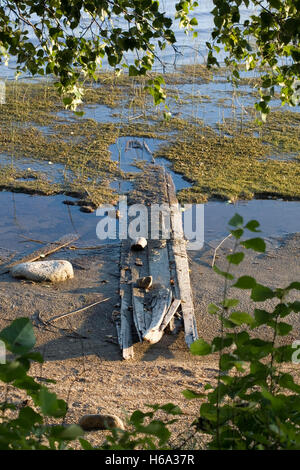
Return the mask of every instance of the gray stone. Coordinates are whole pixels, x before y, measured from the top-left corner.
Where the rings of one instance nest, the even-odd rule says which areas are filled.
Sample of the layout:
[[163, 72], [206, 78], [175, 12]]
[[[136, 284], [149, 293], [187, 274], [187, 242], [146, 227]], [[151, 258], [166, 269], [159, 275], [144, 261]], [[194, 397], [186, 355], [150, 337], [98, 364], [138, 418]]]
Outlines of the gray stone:
[[51, 261], [42, 261], [30, 262], [22, 263], [13, 267], [10, 272], [13, 277], [18, 278], [23, 278], [34, 281], [39, 282], [47, 281], [56, 282], [60, 282], [74, 277], [74, 273], [73, 268], [71, 263], [65, 260], [53, 260]]
[[82, 417], [79, 421], [79, 425], [81, 426], [83, 430], [87, 431], [100, 430], [105, 430], [115, 428], [126, 430], [123, 421], [118, 417], [114, 415], [103, 415], [99, 414], [97, 415], [86, 415]]

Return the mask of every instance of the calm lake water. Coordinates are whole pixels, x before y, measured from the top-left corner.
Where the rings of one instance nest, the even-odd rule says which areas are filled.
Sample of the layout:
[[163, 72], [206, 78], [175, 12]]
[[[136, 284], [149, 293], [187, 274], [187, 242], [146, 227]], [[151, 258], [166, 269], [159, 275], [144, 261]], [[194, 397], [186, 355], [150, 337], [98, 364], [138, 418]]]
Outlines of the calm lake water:
[[[0, 195], [0, 247], [20, 251], [32, 248], [34, 245], [24, 242], [21, 235], [36, 239], [51, 241], [68, 232], [77, 231], [81, 236], [80, 244], [97, 245], [101, 242], [96, 237], [97, 218], [95, 214], [87, 214], [80, 212], [78, 207], [68, 206], [61, 203], [66, 197], [62, 195], [51, 197], [31, 196], [24, 194], [14, 194], [4, 191]], [[300, 232], [300, 203], [277, 200], [255, 200], [247, 202], [240, 202], [234, 205], [213, 200], [205, 205], [205, 241], [216, 241], [227, 235], [226, 224], [235, 212], [240, 213], [247, 220], [256, 217], [261, 223], [264, 237], [281, 237], [289, 233]], [[171, 47], [167, 48], [159, 55], [169, 69], [184, 64], [198, 63], [204, 61], [207, 53], [205, 44], [209, 39], [213, 25], [212, 14], [213, 2], [209, 0], [202, 0], [195, 13], [198, 23], [198, 38], [193, 39], [175, 26], [179, 53], [175, 54]], [[232, 109], [229, 105], [232, 101], [232, 86], [228, 83], [210, 83], [200, 85], [197, 92], [202, 96], [209, 96], [197, 105], [188, 103], [177, 110], [176, 103], [171, 103], [173, 112], [179, 111], [182, 117], [192, 116], [203, 119], [205, 123], [213, 126], [227, 117], [231, 117]], [[145, 149], [134, 149], [130, 152], [126, 151], [126, 142], [135, 137], [127, 136], [119, 139], [110, 149], [113, 160], [118, 160], [121, 151], [121, 170], [135, 172], [140, 171], [135, 165], [136, 161], [152, 161], [152, 155]], [[0, 165], [12, 164], [22, 169], [30, 168], [37, 171], [44, 171], [57, 181], [63, 178], [65, 168], [61, 165], [21, 158], [12, 160], [11, 156], [2, 153], [0, 148]], [[94, 105], [85, 107], [86, 117], [101, 122], [116, 122], [119, 118], [114, 116], [111, 109], [102, 105]], [[187, 182], [182, 176], [172, 171], [170, 162], [158, 158], [155, 162], [164, 166], [171, 173], [177, 190], [189, 187], [191, 183]], [[254, 104], [254, 97], [250, 95], [250, 88], [242, 87], [244, 94], [239, 97], [235, 106], [239, 109]], [[111, 182], [111, 187], [121, 193], [131, 191], [133, 182], [123, 180]], [[0, 66], [0, 78], [13, 79], [15, 64], [12, 59], [9, 67]], [[175, 1], [163, 0], [161, 4], [163, 11], [173, 14]], [[151, 151], [154, 152], [162, 142], [158, 139], [144, 139]], [[180, 91], [187, 94], [195, 91], [192, 85], [187, 84], [180, 87]], [[58, 114], [67, 121], [75, 119], [74, 115], [67, 111]], [[245, 18], [256, 11], [243, 9], [241, 18]], [[115, 19], [116, 24], [122, 20]]]
[[[77, 233], [81, 236], [78, 245], [91, 246], [118, 242], [118, 240], [99, 240], [96, 235], [96, 226], [100, 219], [95, 213], [91, 214], [82, 213], [77, 206], [69, 206], [61, 203], [67, 196], [59, 195], [50, 197], [44, 196], [34, 196], [3, 191], [0, 194], [0, 249], [14, 250], [22, 252], [31, 250], [39, 246], [25, 240], [24, 236], [32, 239], [44, 241], [53, 241], [68, 233]], [[237, 212], [243, 216], [245, 221], [255, 218], [260, 221], [262, 231], [260, 235], [277, 245], [278, 239], [292, 233], [300, 232], [300, 218], [294, 215], [299, 212], [299, 202], [286, 202], [279, 200], [253, 200], [248, 202], [240, 202], [234, 205], [212, 200], [204, 206], [204, 231], [205, 241], [210, 243], [214, 246], [229, 233], [227, 224], [231, 217]]]

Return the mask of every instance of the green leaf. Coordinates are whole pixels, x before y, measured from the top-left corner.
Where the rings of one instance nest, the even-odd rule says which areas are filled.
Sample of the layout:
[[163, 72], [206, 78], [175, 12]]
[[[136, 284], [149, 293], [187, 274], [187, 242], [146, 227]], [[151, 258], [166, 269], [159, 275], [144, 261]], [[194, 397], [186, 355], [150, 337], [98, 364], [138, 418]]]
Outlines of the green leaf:
[[281, 7], [282, 6], [282, 2], [279, 0], [269, 0], [270, 5], [274, 8], [278, 9], [278, 11]]
[[260, 238], [252, 238], [254, 239], [250, 239], [243, 241], [245, 242], [241, 242], [241, 245], [248, 249], [251, 249], [258, 252], [265, 252], [266, 246], [264, 240]]
[[213, 304], [209, 304], [208, 307], [208, 313], [213, 315], [218, 313], [220, 309], [219, 308], [218, 306], [212, 303]]
[[288, 324], [284, 322], [279, 322], [277, 325], [277, 332], [279, 336], [285, 336], [289, 334], [292, 331], [293, 327], [293, 326]]
[[258, 221], [254, 220], [252, 220], [250, 221], [246, 224], [244, 228], [245, 228], [252, 232], [260, 232], [262, 231], [256, 229], [260, 226], [260, 225]]
[[237, 299], [225, 299], [222, 303], [224, 307], [224, 308], [229, 309], [229, 308], [237, 306], [239, 304], [239, 300]]
[[300, 290], [300, 282], [293, 282], [285, 289], [288, 290]]
[[244, 232], [244, 230], [242, 229], [237, 229], [235, 230], [231, 230], [230, 232], [232, 235], [233, 236], [237, 239], [240, 239], [242, 236]]
[[229, 335], [228, 335], [224, 337], [215, 337], [212, 342], [212, 352], [216, 352], [228, 347], [230, 347], [233, 343], [233, 338]]
[[278, 303], [280, 304], [277, 304], [274, 310], [274, 316], [278, 316], [278, 315], [282, 318], [286, 317], [287, 316], [291, 313], [292, 310], [291, 309], [288, 305], [282, 303]]
[[162, 421], [157, 420], [153, 420], [146, 426], [142, 426], [137, 428], [138, 431], [147, 434], [153, 435], [159, 438], [160, 440], [160, 444], [164, 443], [170, 438], [171, 434], [170, 432]]
[[60, 417], [64, 417], [67, 411], [67, 407], [66, 403], [62, 400], [58, 399], [55, 393], [51, 393], [46, 387], [41, 387], [41, 389], [37, 396], [34, 399], [35, 403], [40, 406], [43, 413], [48, 416], [56, 417], [56, 418]]
[[16, 380], [17, 379], [22, 379], [27, 376], [26, 375], [27, 369], [18, 361], [13, 361], [5, 364], [1, 364], [0, 367], [0, 380], [1, 380], [6, 383], [12, 382]]
[[20, 389], [24, 389], [25, 390], [30, 394], [30, 393], [38, 391], [41, 387], [33, 378], [29, 376], [26, 376], [15, 380], [13, 384], [16, 387]]
[[[44, 361], [43, 356], [38, 352], [28, 352], [30, 353], [22, 354], [22, 359], [26, 359], [41, 363], [45, 362]], [[20, 359], [19, 357], [18, 359]]]
[[19, 354], [23, 354], [29, 352], [34, 346], [36, 341], [32, 325], [28, 318], [20, 318], [15, 320], [7, 327], [0, 332], [0, 339], [4, 341], [7, 347], [12, 353]]
[[201, 393], [200, 394], [188, 389], [187, 389], [183, 391], [182, 392], [183, 396], [188, 399], [194, 399], [205, 398], [206, 396], [205, 394]]
[[295, 301], [288, 304], [290, 310], [294, 312], [299, 313], [300, 311], [300, 301]]
[[287, 407], [284, 401], [278, 397], [275, 396], [267, 390], [266, 389], [262, 389], [261, 393], [263, 397], [269, 401], [276, 412], [280, 412]]
[[134, 424], [135, 425], [140, 425], [143, 423], [144, 419], [147, 415], [148, 414], [145, 414], [139, 410], [135, 410], [132, 414], [130, 418], [130, 423]]
[[280, 386], [295, 392], [299, 394], [300, 392], [300, 386], [295, 383], [293, 378], [290, 374], [286, 373], [285, 373], [281, 375], [279, 379], [279, 384]]
[[252, 316], [245, 312], [235, 311], [237, 312], [232, 312], [232, 313], [228, 319], [237, 325], [239, 325], [246, 324], [251, 326], [254, 322], [254, 320]]
[[267, 300], [275, 297], [275, 293], [269, 288], [265, 286], [259, 284], [255, 284], [257, 285], [253, 288], [252, 287], [251, 299], [259, 302]]
[[254, 311], [254, 315], [256, 322], [256, 326], [259, 326], [264, 324], [268, 325], [272, 319], [272, 315], [267, 311], [259, 309], [255, 309]]
[[168, 403], [166, 404], [161, 406], [158, 408], [164, 411], [169, 414], [175, 415], [179, 415], [183, 413], [182, 412], [180, 408], [172, 403]]
[[290, 363], [292, 359], [293, 353], [296, 351], [290, 346], [292, 345], [283, 345], [285, 346], [281, 346], [274, 349], [274, 358], [276, 362], [281, 363]]
[[236, 283], [231, 286], [234, 287], [242, 289], [253, 289], [256, 285], [256, 281], [253, 277], [247, 276], [241, 276], [237, 281]]
[[190, 349], [191, 353], [194, 355], [206, 355], [210, 354], [212, 349], [210, 344], [209, 344], [202, 339], [200, 338], [191, 344]]
[[80, 438], [79, 437], [79, 441], [81, 445], [83, 450], [95, 450], [95, 449], [87, 440]]
[[75, 424], [72, 424], [66, 427], [60, 426], [56, 426], [51, 429], [51, 434], [50, 432], [51, 437], [53, 437], [57, 440], [70, 440], [68, 441], [74, 440], [84, 435], [84, 432], [81, 427]]
[[221, 320], [223, 324], [224, 327], [230, 329], [237, 327], [235, 326], [237, 325], [226, 318], [223, 317]]
[[208, 385], [207, 383], [204, 387], [205, 390], [210, 390], [214, 388], [212, 385], [208, 383]]
[[244, 253], [240, 252], [236, 252], [238, 253], [231, 254], [227, 256], [227, 260], [231, 263], [237, 265], [241, 263], [243, 261], [244, 257]]
[[200, 415], [201, 417], [209, 420], [209, 421], [213, 421], [216, 422], [217, 420], [217, 411], [216, 407], [212, 404], [208, 403], [203, 403], [200, 408]]
[[243, 225], [243, 219], [240, 215], [236, 213], [228, 223], [230, 226], [237, 227]]
[[229, 280], [233, 280], [234, 278], [235, 277], [231, 274], [227, 272], [223, 271], [222, 271], [215, 265], [214, 264], [213, 269], [217, 274], [218, 274], [224, 277]]
[[30, 407], [26, 406], [20, 410], [18, 418], [15, 420], [15, 424], [22, 427], [24, 429], [31, 429], [33, 425], [38, 424], [42, 424], [43, 420], [42, 416], [37, 413]]

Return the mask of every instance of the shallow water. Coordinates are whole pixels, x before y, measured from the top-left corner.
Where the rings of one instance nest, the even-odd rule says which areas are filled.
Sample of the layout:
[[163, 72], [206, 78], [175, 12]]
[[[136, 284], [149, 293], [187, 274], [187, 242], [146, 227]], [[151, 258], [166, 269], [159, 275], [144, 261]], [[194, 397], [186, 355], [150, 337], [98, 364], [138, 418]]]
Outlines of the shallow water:
[[54, 182], [63, 182], [66, 176], [71, 174], [69, 169], [68, 171], [64, 165], [47, 161], [38, 160], [25, 157], [20, 157], [16, 158], [10, 155], [4, 153], [0, 155], [0, 166], [6, 166], [23, 171], [41, 172], [46, 174], [48, 179]]
[[175, 185], [176, 191], [190, 187], [192, 184], [185, 180], [183, 176], [171, 170], [171, 162], [163, 158], [156, 158], [154, 159], [152, 154], [158, 150], [161, 145], [165, 145], [166, 141], [160, 139], [146, 138], [139, 138], [131, 136], [120, 137], [115, 144], [111, 145], [109, 149], [112, 155], [112, 160], [119, 162], [121, 170], [126, 173], [137, 173], [142, 170], [136, 166], [137, 162], [158, 164], [166, 168], [172, 177]]
[[[77, 243], [82, 246], [92, 246], [118, 242], [118, 240], [99, 240], [96, 235], [96, 227], [100, 219], [95, 213], [90, 214], [82, 213], [77, 206], [69, 206], [61, 203], [67, 197], [63, 195], [51, 196], [33, 196], [24, 194], [1, 191], [0, 196], [0, 248], [23, 252], [39, 248], [38, 244], [26, 241], [22, 236], [47, 242], [56, 240], [67, 233], [78, 233], [81, 238]], [[286, 202], [278, 200], [253, 200], [248, 202], [238, 203], [234, 205], [216, 201], [212, 201], [205, 204], [204, 213], [204, 233], [206, 242], [211, 242], [214, 246], [229, 233], [226, 227], [231, 217], [237, 212], [244, 217], [245, 222], [252, 219], [257, 219], [261, 224], [262, 233], [258, 235], [273, 241], [272, 237], [283, 237], [291, 233], [300, 232], [300, 202]]]

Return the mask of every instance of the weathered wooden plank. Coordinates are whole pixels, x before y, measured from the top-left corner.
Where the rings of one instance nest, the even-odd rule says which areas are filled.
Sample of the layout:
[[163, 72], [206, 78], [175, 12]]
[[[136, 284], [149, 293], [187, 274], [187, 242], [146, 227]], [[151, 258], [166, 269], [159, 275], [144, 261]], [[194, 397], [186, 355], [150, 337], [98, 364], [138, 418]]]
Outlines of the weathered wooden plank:
[[79, 235], [69, 234], [64, 236], [55, 242], [52, 242], [45, 246], [27, 255], [15, 258], [11, 261], [3, 266], [1, 266], [0, 273], [1, 274], [7, 273], [13, 267], [18, 264], [29, 262], [33, 262], [55, 252], [56, 252], [75, 241], [79, 239]]
[[145, 290], [140, 288], [136, 287], [136, 283], [138, 279], [147, 276], [149, 273], [147, 250], [143, 250], [138, 253], [131, 253], [131, 262], [132, 294], [132, 301], [134, 317], [136, 328], [141, 342], [143, 339], [143, 335], [149, 327], [151, 320], [151, 313], [145, 309]]
[[[168, 248], [169, 261], [170, 267], [171, 285], [173, 293], [173, 297], [176, 299], [180, 299], [180, 294], [177, 277], [175, 260], [174, 256], [173, 247], [169, 240], [167, 244]], [[174, 316], [173, 316], [170, 321], [168, 325], [167, 325], [169, 330], [171, 334], [176, 334], [183, 325], [183, 320], [181, 314], [180, 315], [176, 320]]]
[[153, 279], [153, 284], [158, 283], [168, 288], [170, 287], [170, 272], [168, 250], [166, 240], [152, 240], [148, 242], [148, 251], [149, 269], [149, 273]]
[[163, 335], [164, 329], [160, 330], [160, 327], [169, 308], [172, 300], [172, 291], [170, 281], [170, 272], [168, 250], [166, 240], [148, 240], [148, 251], [149, 273], [153, 279], [153, 297], [151, 306], [152, 308], [152, 313], [151, 322], [147, 329], [144, 333], [143, 338], [153, 344], [159, 341]]
[[151, 323], [143, 338], [152, 344], [157, 343], [162, 337], [164, 332], [160, 328], [161, 325], [170, 306], [172, 299], [172, 293], [170, 288], [162, 287], [157, 289], [153, 294], [152, 307], [152, 316]]
[[126, 360], [130, 359], [134, 357], [133, 344], [132, 332], [133, 322], [133, 317], [132, 313], [129, 309], [131, 306], [132, 295], [131, 288], [131, 284], [127, 283], [130, 281], [130, 273], [128, 256], [130, 256], [129, 249], [129, 245], [124, 242], [121, 246], [121, 259], [120, 282], [120, 295], [121, 299], [120, 318], [121, 325], [119, 334], [118, 336], [120, 340], [120, 347], [122, 351], [122, 357]]
[[194, 311], [193, 301], [190, 281], [188, 260], [186, 250], [186, 242], [184, 238], [182, 223], [182, 217], [181, 212], [177, 204], [177, 200], [174, 185], [171, 177], [168, 173], [166, 176], [166, 181], [168, 192], [169, 202], [171, 209], [171, 238], [170, 242], [174, 255], [176, 273], [179, 291], [179, 297], [181, 300], [181, 306], [183, 317], [185, 333], [185, 340], [188, 348], [198, 337], [196, 322]]
[[162, 331], [166, 328], [177, 311], [181, 303], [181, 300], [179, 299], [174, 299], [169, 309], [166, 314], [160, 327], [160, 331]]
[[119, 342], [120, 348], [121, 346], [121, 323], [120, 312], [118, 311], [114, 311], [112, 315], [112, 321], [114, 322], [117, 332], [118, 344]]

